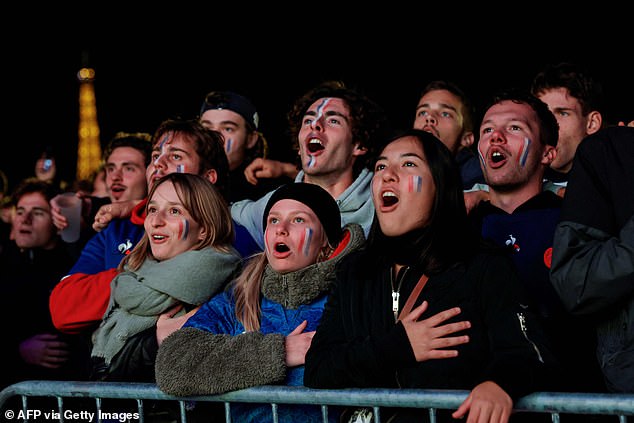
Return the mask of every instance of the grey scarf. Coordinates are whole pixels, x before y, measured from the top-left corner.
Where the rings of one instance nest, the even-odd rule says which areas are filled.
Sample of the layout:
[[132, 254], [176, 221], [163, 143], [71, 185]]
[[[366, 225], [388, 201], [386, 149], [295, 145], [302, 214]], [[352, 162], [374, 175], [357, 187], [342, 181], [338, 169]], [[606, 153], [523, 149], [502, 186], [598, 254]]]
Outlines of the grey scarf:
[[233, 275], [240, 263], [240, 255], [234, 250], [229, 254], [208, 247], [201, 250], [194, 250], [185, 252], [165, 261], [158, 262], [148, 258], [136, 272], [126, 270], [115, 277], [111, 284], [111, 294], [109, 306], [100, 325], [93, 334], [93, 344], [92, 357], [103, 357], [108, 365], [130, 337], [156, 325], [159, 315], [179, 303], [199, 305], [206, 301], [213, 295], [221, 291]]

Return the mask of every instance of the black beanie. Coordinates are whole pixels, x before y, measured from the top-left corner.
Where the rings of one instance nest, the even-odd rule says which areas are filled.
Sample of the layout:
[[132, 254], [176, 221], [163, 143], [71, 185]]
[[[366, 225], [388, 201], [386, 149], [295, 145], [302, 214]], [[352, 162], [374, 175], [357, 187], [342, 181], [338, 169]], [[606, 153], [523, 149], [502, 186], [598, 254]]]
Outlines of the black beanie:
[[274, 192], [268, 201], [265, 208], [263, 218], [263, 230], [266, 230], [269, 212], [273, 205], [279, 201], [285, 199], [291, 199], [303, 203], [311, 209], [319, 219], [324, 229], [328, 239], [329, 244], [333, 247], [337, 246], [342, 235], [340, 211], [336, 202], [332, 196], [325, 190], [316, 184], [298, 182], [283, 185]]

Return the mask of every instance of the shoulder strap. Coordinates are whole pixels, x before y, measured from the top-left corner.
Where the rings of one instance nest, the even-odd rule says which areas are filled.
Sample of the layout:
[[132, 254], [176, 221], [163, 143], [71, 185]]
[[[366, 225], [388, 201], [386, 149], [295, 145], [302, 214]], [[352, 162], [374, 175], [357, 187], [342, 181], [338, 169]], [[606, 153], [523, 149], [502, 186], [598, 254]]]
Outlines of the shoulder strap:
[[404, 306], [399, 315], [398, 321], [399, 319], [400, 321], [402, 317], [409, 314], [414, 304], [428, 280], [428, 277], [424, 274], [423, 274], [414, 288], [407, 300]]

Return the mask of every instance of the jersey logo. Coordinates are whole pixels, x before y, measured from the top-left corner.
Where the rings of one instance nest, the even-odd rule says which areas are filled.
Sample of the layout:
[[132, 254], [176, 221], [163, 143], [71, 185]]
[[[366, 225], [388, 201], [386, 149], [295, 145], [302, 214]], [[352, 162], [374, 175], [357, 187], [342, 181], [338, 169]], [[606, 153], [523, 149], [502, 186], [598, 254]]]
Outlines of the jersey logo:
[[130, 250], [131, 250], [133, 246], [132, 242], [128, 239], [123, 243], [119, 244], [117, 248], [120, 253], [126, 255], [130, 254]]
[[518, 243], [516, 241], [518, 240], [511, 234], [510, 234], [505, 242], [506, 245], [512, 248], [515, 252], [519, 252], [520, 251], [520, 247]]

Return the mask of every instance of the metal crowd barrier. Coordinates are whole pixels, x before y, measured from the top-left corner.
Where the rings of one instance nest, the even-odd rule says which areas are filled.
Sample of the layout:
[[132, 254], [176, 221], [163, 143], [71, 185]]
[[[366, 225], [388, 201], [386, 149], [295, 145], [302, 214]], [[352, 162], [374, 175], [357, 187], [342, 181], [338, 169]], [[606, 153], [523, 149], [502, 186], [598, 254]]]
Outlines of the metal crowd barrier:
[[[175, 397], [162, 393], [155, 384], [139, 383], [41, 381], [23, 381], [10, 386], [0, 392], [0, 410], [5, 421], [71, 421], [78, 421], [85, 417], [66, 407], [66, 403], [72, 399], [83, 398], [94, 399], [96, 412], [90, 421], [102, 422], [101, 414], [109, 416], [102, 408], [102, 400], [107, 399], [134, 400], [137, 408], [136, 415], [128, 421], [148, 421], [144, 407], [144, 400], [170, 401], [177, 403], [181, 422], [187, 422], [187, 407], [193, 402], [207, 402], [224, 403], [225, 422], [231, 422], [230, 409], [232, 403], [267, 403], [271, 405], [273, 421], [277, 423], [277, 405], [282, 404], [313, 404], [321, 406], [323, 421], [327, 422], [328, 406], [356, 406], [372, 408], [380, 423], [380, 407], [400, 407], [428, 409], [431, 423], [435, 423], [437, 410], [456, 410], [469, 392], [454, 390], [385, 389], [311, 389], [303, 387], [271, 386], [262, 386], [210, 396]], [[634, 416], [634, 394], [606, 394], [538, 392], [522, 398], [515, 404], [515, 412], [549, 413], [553, 422], [565, 421], [568, 414], [615, 416], [614, 422], [627, 423], [627, 416]], [[57, 407], [54, 411], [29, 408], [30, 401], [41, 397], [54, 399]], [[7, 408], [7, 401], [18, 397], [19, 409]]]

